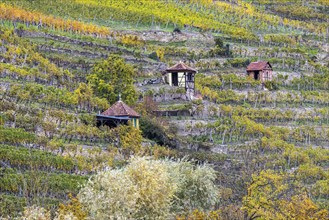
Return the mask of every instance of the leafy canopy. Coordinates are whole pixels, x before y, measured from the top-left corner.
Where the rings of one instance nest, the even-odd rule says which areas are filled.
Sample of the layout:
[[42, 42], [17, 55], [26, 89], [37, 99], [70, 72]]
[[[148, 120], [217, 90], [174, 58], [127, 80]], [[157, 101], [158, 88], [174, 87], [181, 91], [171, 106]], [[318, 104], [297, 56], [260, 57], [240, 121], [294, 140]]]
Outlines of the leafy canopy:
[[136, 91], [134, 87], [134, 78], [136, 74], [132, 65], [125, 63], [124, 59], [117, 55], [110, 55], [109, 58], [100, 62], [95, 65], [91, 74], [87, 76], [87, 81], [91, 84], [94, 91], [97, 96], [108, 99], [111, 104], [118, 100], [118, 95], [121, 94], [123, 100], [129, 105], [134, 104], [136, 100]]
[[247, 211], [248, 215], [248, 219], [315, 219], [327, 219], [328, 211], [316, 205], [304, 191], [292, 186], [293, 181], [289, 179], [289, 174], [277, 173], [272, 170], [262, 170], [259, 175], [252, 175], [252, 180], [253, 180], [248, 189], [248, 195], [243, 198], [243, 210]]

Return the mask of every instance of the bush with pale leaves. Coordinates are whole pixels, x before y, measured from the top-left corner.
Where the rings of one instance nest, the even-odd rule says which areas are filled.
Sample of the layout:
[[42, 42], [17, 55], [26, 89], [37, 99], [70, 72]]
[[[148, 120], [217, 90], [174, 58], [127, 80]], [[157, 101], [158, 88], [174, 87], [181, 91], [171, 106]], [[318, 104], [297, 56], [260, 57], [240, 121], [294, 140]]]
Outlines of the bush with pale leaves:
[[198, 209], [206, 211], [212, 209], [218, 199], [218, 191], [214, 183], [216, 177], [215, 172], [212, 168], [206, 165], [198, 166], [186, 161], [156, 160], [148, 158], [133, 158], [126, 167], [114, 170], [100, 172], [91, 179], [80, 192], [79, 197], [80, 202], [85, 206], [89, 213], [90, 219], [167, 219], [172, 217], [179, 213], [189, 212], [191, 210]]

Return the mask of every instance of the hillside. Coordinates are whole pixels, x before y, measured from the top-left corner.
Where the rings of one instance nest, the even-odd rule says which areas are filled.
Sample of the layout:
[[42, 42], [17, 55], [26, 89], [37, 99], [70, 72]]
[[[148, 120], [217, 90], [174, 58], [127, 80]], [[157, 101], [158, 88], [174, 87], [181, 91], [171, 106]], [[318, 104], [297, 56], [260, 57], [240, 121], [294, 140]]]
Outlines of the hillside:
[[[87, 191], [85, 186], [97, 187], [87, 180], [112, 169], [121, 177], [122, 173], [142, 172], [147, 167], [159, 177], [151, 177], [146, 184], [153, 184], [146, 193], [161, 192], [175, 187], [164, 184], [162, 188], [157, 186], [163, 179], [178, 178], [175, 173], [157, 175], [156, 170], [176, 169], [194, 181], [176, 184], [192, 187], [201, 181], [207, 181], [205, 192], [216, 190], [216, 196], [208, 195], [207, 202], [201, 202], [204, 194], [196, 194], [189, 188], [174, 196], [182, 196], [182, 206], [175, 209], [163, 205], [160, 212], [148, 212], [127, 217], [111, 217], [119, 219], [131, 218], [152, 219], [149, 215], [164, 219], [328, 219], [329, 205], [329, 0], [272, 0], [241, 0], [223, 1], [201, 0], [114, 1], [110, 0], [1, 0], [0, 5], [0, 199], [0, 217], [11, 219], [24, 215], [31, 206], [31, 212], [49, 212], [49, 216], [40, 219], [54, 219], [58, 213], [70, 213], [70, 219], [97, 219], [83, 197]], [[120, 98], [141, 115], [139, 130], [130, 125], [116, 127], [98, 126], [96, 116], [110, 107]], [[165, 70], [180, 61], [197, 70], [195, 77], [196, 96], [191, 100], [186, 96], [184, 88], [170, 86], [163, 81]], [[273, 69], [273, 79], [264, 83], [247, 76], [246, 70], [249, 63], [261, 60], [268, 61]], [[150, 199], [150, 203], [161, 197], [157, 194]], [[209, 168], [201, 167], [204, 162]], [[121, 187], [127, 186], [124, 180]]]

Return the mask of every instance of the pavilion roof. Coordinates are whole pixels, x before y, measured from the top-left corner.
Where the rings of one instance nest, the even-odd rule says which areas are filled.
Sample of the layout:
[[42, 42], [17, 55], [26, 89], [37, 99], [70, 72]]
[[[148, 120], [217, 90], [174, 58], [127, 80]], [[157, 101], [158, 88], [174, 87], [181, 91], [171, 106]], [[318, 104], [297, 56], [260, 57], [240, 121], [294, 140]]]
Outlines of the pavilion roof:
[[260, 71], [265, 69], [268, 64], [271, 68], [272, 68], [271, 64], [267, 61], [256, 61], [258, 62], [253, 62], [248, 65], [247, 70], [248, 71]]
[[140, 116], [136, 111], [131, 108], [126, 104], [120, 100], [115, 103], [108, 109], [101, 114], [101, 115], [110, 116], [122, 116], [135, 117], [139, 118]]
[[195, 73], [197, 72], [197, 70], [192, 68], [188, 66], [184, 63], [182, 62], [180, 62], [171, 67], [167, 69], [166, 70], [167, 73], [176, 72], [180, 72]]

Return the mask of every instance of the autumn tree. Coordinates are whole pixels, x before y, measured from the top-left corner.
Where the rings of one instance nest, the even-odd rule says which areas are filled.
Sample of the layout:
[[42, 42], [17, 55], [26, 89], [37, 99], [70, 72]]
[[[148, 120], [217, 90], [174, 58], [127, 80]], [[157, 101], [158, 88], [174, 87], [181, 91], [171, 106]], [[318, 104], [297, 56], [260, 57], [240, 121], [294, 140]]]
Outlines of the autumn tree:
[[310, 219], [327, 219], [328, 215], [328, 211], [317, 206], [306, 194], [292, 186], [289, 180], [289, 174], [277, 173], [271, 170], [265, 170], [256, 175], [251, 176], [253, 180], [248, 189], [248, 195], [243, 198], [243, 210], [247, 211], [248, 215], [248, 219]]
[[112, 130], [113, 134], [113, 136], [117, 138], [115, 146], [119, 149], [119, 151], [124, 157], [128, 159], [131, 155], [142, 155], [143, 153], [142, 142], [142, 138], [141, 131], [138, 129], [132, 126], [128, 125], [121, 125], [116, 128]]
[[133, 67], [125, 62], [123, 58], [122, 58], [117, 55], [110, 55], [109, 58], [100, 62], [95, 65], [91, 74], [87, 76], [87, 81], [91, 84], [96, 95], [100, 97], [108, 99], [111, 104], [118, 100], [118, 95], [121, 94], [122, 99], [129, 105], [134, 104], [137, 98], [136, 91], [134, 87], [134, 78], [136, 74]]
[[86, 109], [90, 109], [90, 108], [92, 101], [93, 95], [93, 91], [90, 85], [88, 85], [84, 83], [80, 83], [78, 88], [74, 91], [74, 98], [77, 102], [81, 108], [86, 107], [88, 108]]

